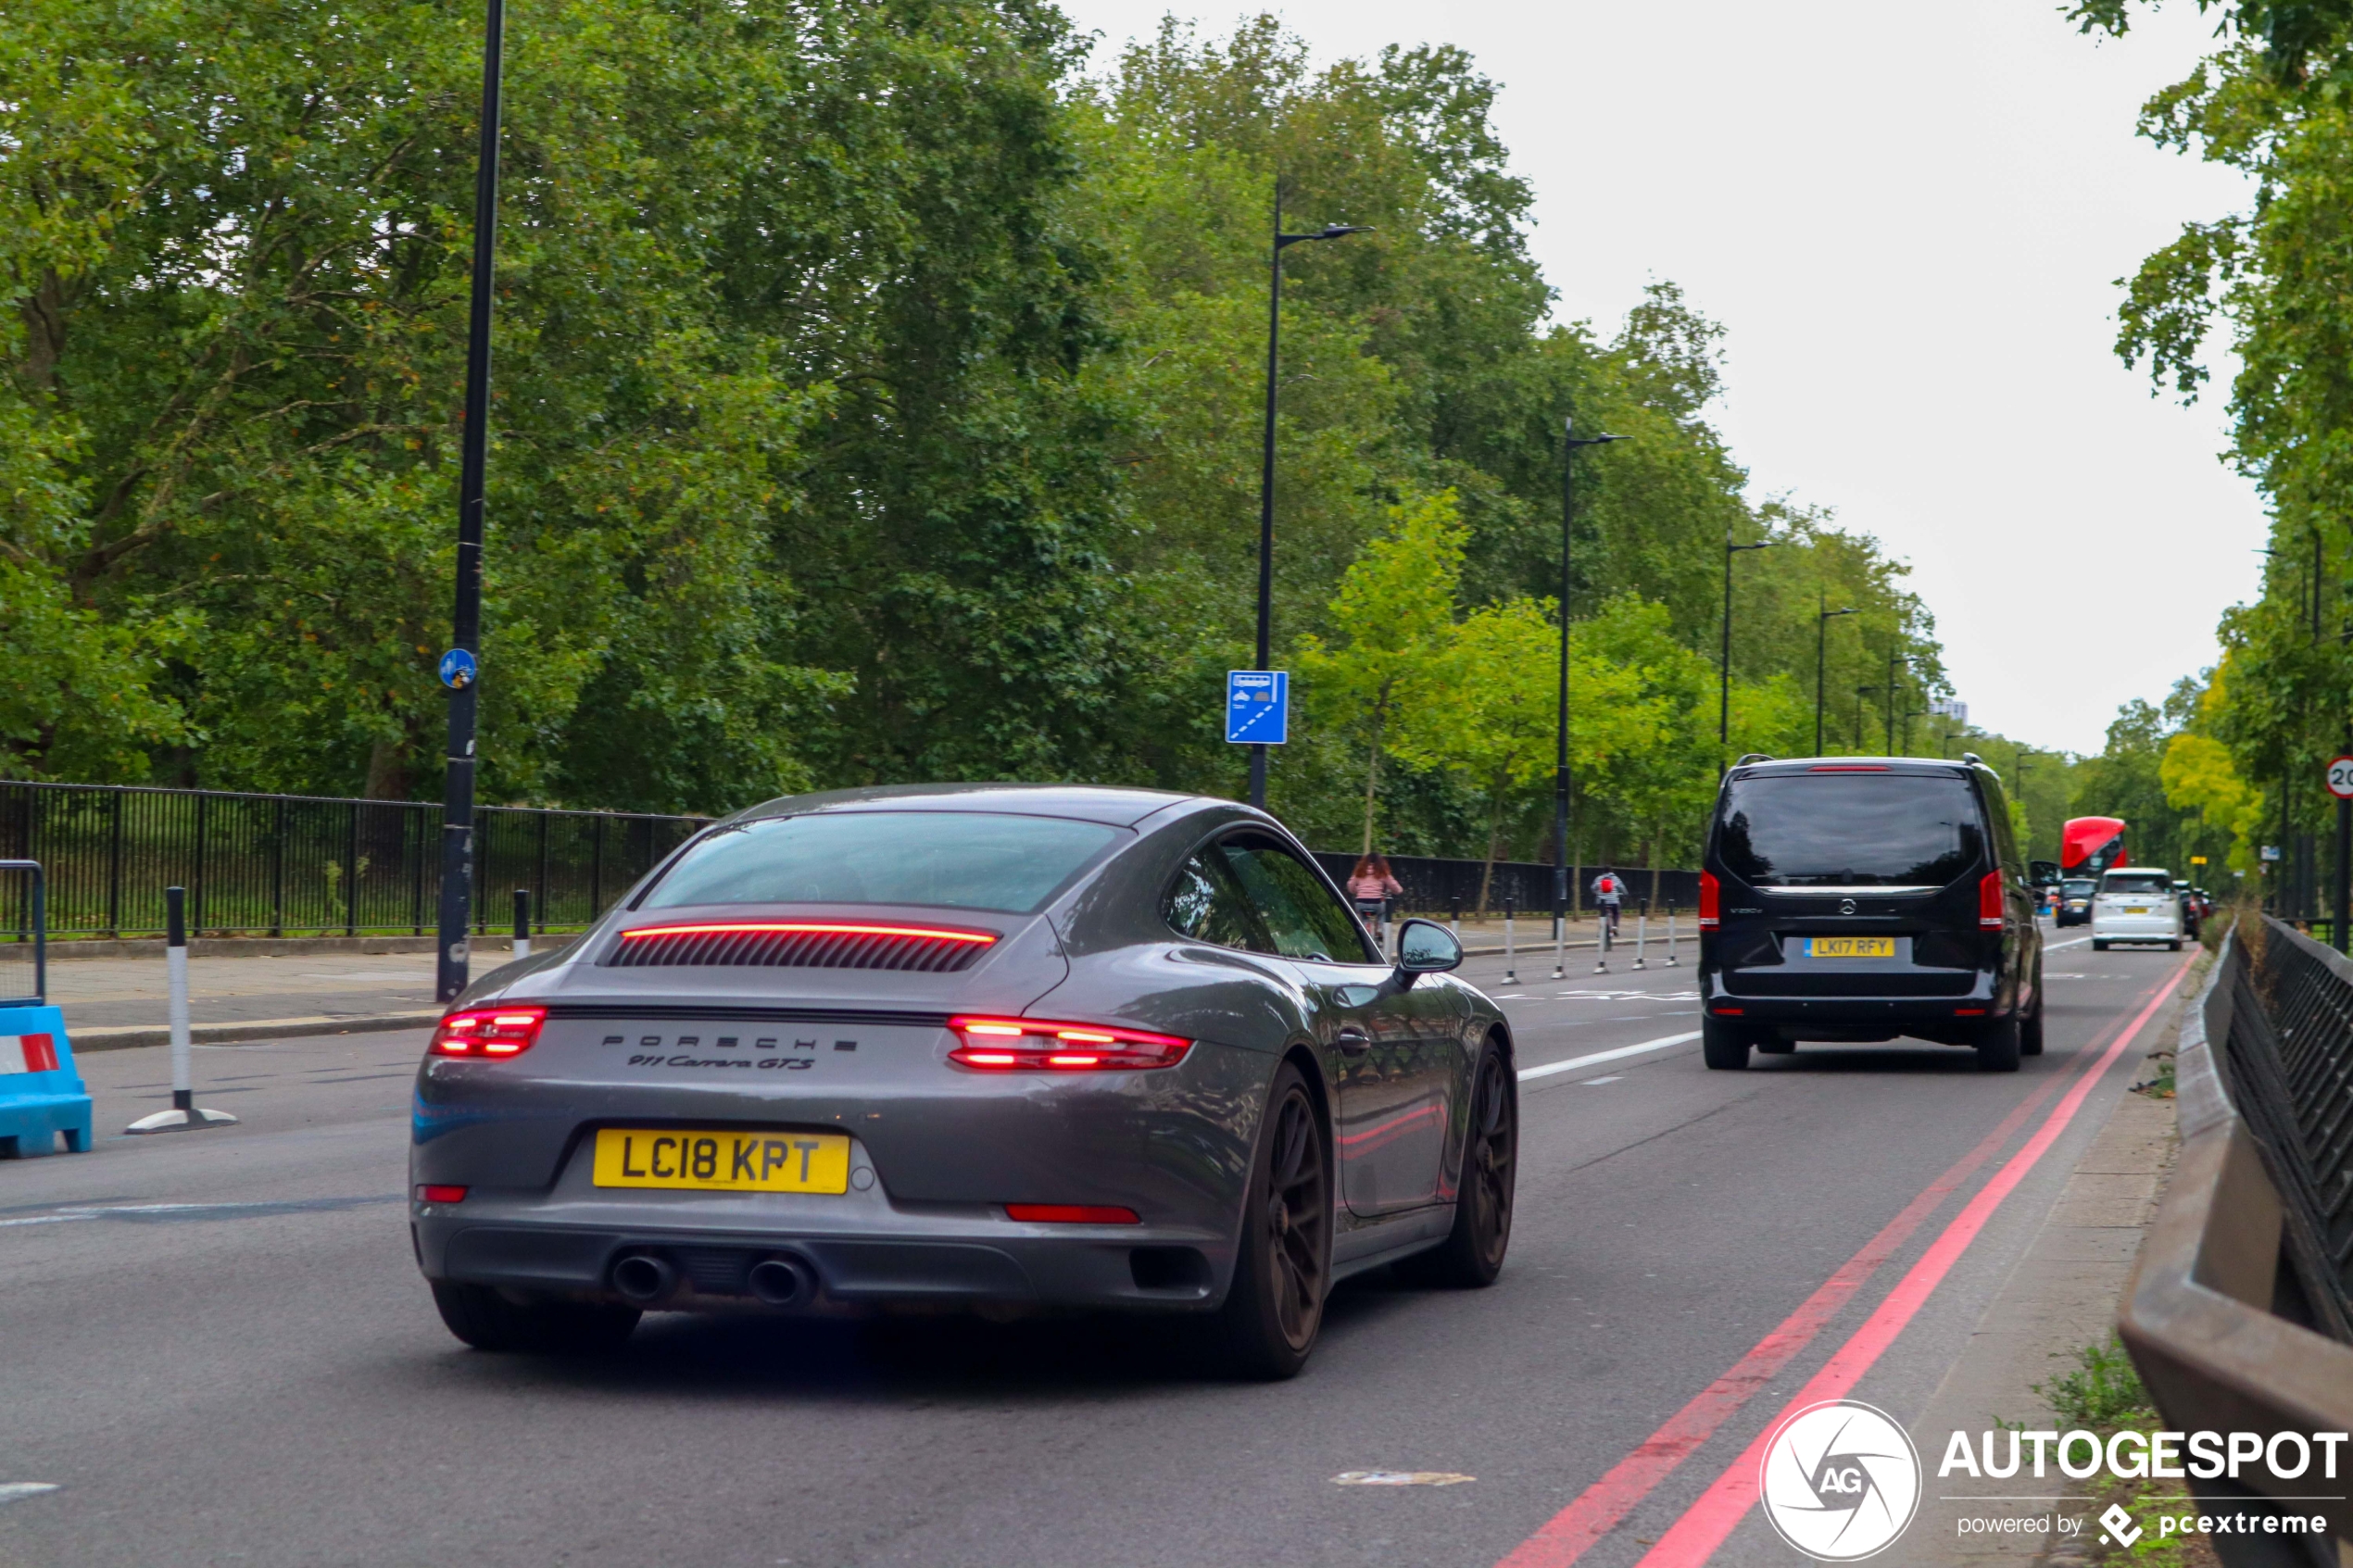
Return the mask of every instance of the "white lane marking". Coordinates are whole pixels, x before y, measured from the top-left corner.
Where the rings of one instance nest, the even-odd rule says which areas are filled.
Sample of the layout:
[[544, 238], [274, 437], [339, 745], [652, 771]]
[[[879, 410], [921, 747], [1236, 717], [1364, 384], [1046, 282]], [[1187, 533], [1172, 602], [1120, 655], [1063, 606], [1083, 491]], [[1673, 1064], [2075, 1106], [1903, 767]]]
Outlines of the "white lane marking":
[[1698, 991], [1657, 991], [1583, 989], [1554, 993], [1554, 999], [1582, 999], [1617, 1001], [1642, 1000], [1672, 1001], [1698, 999]]
[[2080, 946], [2092, 940], [2090, 936], [2085, 936], [2057, 943], [2045, 943], [2045, 951], [2055, 951]]
[[0, 1504], [60, 1489], [57, 1484], [23, 1482], [19, 1483], [0, 1483]]
[[1615, 1060], [1685, 1044], [1700, 1038], [1700, 1032], [1692, 1031], [1517, 1071], [1517, 1080], [1525, 1082], [1572, 1071], [1591, 1065]]
[[1347, 1486], [1441, 1486], [1473, 1482], [1476, 1478], [1466, 1474], [1431, 1472], [1353, 1471], [1340, 1474], [1332, 1478], [1334, 1484]]
[[0, 1228], [104, 1220], [116, 1217], [183, 1216], [197, 1218], [226, 1218], [251, 1212], [296, 1213], [407, 1201], [401, 1194], [372, 1197], [245, 1201], [237, 1202], [129, 1204], [62, 1207], [54, 1212], [32, 1216], [0, 1219]]
[[1593, 1086], [1620, 1081], [1623, 1075], [1616, 1074], [1611, 1074], [1580, 1081], [1580, 1086]]

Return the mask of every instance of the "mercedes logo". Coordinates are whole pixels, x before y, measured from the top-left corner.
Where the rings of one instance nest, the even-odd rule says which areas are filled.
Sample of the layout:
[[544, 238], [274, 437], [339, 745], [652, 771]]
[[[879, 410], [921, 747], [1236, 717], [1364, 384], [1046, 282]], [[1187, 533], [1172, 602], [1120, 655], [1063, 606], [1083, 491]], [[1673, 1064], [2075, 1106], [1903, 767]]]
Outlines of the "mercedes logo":
[[1856, 912], [1856, 904], [1853, 898], [1843, 898], [1840, 904], [1839, 914], [1850, 916]]

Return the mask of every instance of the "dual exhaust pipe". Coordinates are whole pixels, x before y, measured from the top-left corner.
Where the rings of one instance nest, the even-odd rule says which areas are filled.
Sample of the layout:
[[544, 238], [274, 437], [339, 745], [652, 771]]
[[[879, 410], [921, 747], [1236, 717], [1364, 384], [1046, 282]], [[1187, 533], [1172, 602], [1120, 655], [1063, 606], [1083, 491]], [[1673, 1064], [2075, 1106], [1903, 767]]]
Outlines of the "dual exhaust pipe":
[[[779, 1254], [762, 1258], [749, 1268], [747, 1283], [753, 1297], [768, 1307], [787, 1308], [804, 1305], [815, 1297], [818, 1280], [808, 1263], [796, 1257]], [[654, 1251], [632, 1250], [618, 1258], [610, 1269], [611, 1288], [633, 1305], [643, 1307], [656, 1304], [674, 1294], [680, 1279], [676, 1269], [668, 1260]]]

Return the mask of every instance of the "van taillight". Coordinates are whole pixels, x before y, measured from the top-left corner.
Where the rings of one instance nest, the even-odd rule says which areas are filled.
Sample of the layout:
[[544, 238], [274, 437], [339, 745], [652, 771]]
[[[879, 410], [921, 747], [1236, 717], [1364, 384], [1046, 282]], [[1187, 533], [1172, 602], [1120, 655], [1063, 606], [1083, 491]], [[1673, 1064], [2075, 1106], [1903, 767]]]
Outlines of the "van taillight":
[[1987, 873], [1982, 878], [1980, 887], [1980, 923], [1982, 929], [1999, 929], [2005, 924], [2004, 890], [2001, 872], [1997, 870]]
[[1719, 927], [1720, 887], [1718, 880], [1713, 873], [1704, 871], [1700, 873], [1699, 884], [1698, 925], [1703, 929]]

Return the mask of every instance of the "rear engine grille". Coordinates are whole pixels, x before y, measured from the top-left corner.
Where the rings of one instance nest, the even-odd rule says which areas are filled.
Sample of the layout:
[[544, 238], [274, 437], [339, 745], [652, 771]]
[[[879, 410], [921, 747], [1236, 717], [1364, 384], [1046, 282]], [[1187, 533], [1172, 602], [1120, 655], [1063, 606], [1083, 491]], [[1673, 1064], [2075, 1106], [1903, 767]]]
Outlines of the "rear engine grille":
[[1822, 972], [1782, 969], [1765, 972], [1727, 971], [1722, 977], [1727, 992], [1732, 996], [1761, 997], [1833, 997], [1882, 998], [1967, 996], [1977, 979], [1974, 972], [1873, 973], [1859, 972]]
[[744, 966], [951, 972], [966, 969], [998, 939], [993, 935], [837, 927], [779, 926], [704, 927], [626, 932], [613, 953], [602, 961], [610, 967]]

